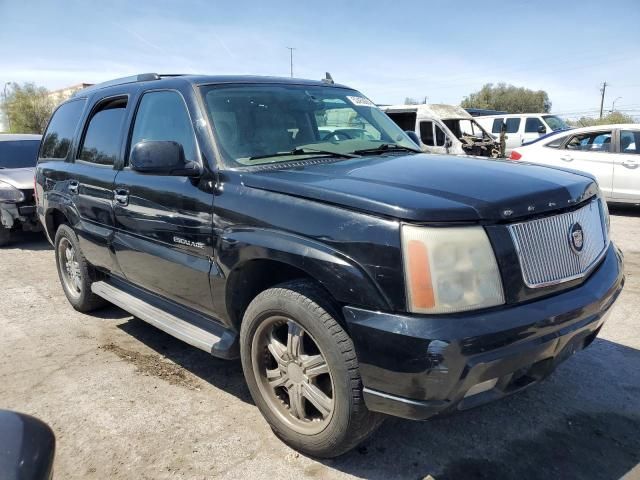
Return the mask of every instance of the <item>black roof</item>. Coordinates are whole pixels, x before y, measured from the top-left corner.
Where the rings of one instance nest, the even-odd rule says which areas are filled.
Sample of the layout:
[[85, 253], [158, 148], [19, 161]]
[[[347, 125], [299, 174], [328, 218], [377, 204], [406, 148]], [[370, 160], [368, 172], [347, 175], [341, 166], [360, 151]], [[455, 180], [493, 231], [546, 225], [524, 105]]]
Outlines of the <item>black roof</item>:
[[81, 96], [94, 91], [109, 87], [125, 84], [144, 82], [162, 82], [177, 79], [183, 80], [192, 84], [197, 85], [233, 83], [258, 84], [283, 84], [317, 86], [329, 86], [347, 88], [351, 88], [344, 85], [328, 83], [321, 80], [313, 80], [284, 77], [258, 76], [250, 75], [210, 75], [188, 74], [167, 74], [145, 73], [116, 79], [97, 84], [78, 91], [73, 96]]

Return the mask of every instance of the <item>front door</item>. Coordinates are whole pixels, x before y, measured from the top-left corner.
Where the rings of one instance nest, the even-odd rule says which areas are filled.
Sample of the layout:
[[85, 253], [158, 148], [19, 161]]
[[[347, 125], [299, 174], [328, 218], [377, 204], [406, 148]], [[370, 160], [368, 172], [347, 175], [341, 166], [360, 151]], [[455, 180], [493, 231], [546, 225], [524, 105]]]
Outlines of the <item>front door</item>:
[[430, 153], [444, 154], [448, 153], [447, 140], [447, 136], [445, 132], [439, 124], [430, 120], [421, 120], [419, 123], [419, 133], [423, 151]]
[[212, 210], [213, 196], [203, 179], [178, 176], [167, 176], [139, 173], [129, 168], [128, 155], [135, 144], [146, 141], [173, 141], [182, 145], [186, 160], [201, 162], [190, 116], [182, 95], [174, 90], [148, 91], [140, 99], [135, 117], [132, 122], [129, 145], [123, 168], [116, 177], [114, 189], [115, 239], [116, 255], [127, 280], [188, 307], [207, 313], [211, 311], [212, 299], [209, 281], [210, 259], [213, 254], [212, 241]]
[[614, 155], [613, 190], [613, 199], [625, 202], [636, 202], [640, 203], [640, 130], [620, 130], [618, 138], [619, 140], [619, 147]]
[[547, 128], [538, 116], [533, 116], [531, 117], [526, 117], [524, 127], [524, 131], [522, 139], [523, 143], [529, 142], [538, 139], [542, 135], [547, 134]]

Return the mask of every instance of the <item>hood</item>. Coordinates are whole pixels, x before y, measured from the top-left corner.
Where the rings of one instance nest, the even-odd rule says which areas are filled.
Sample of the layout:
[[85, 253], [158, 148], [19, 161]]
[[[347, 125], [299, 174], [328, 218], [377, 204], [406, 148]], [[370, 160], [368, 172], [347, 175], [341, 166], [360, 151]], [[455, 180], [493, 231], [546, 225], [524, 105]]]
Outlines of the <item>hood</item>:
[[0, 181], [8, 183], [18, 189], [23, 190], [33, 190], [34, 186], [34, 178], [35, 170], [34, 166], [29, 168], [0, 169]]
[[273, 165], [241, 174], [246, 186], [318, 200], [387, 216], [414, 221], [435, 222], [501, 221], [557, 210], [580, 202], [596, 194], [599, 188], [591, 177], [559, 169], [524, 163], [482, 158], [417, 154], [398, 156], [373, 156], [334, 162], [299, 162], [295, 167], [275, 169]]

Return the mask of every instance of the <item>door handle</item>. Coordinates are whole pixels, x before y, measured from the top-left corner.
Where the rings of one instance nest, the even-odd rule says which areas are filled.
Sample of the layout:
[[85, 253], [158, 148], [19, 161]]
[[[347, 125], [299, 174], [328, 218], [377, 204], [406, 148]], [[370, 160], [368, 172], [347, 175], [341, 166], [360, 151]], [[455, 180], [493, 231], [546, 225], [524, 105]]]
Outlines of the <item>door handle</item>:
[[129, 202], [129, 193], [127, 190], [123, 189], [117, 189], [115, 190], [114, 191], [114, 200], [120, 205], [127, 206]]
[[569, 162], [573, 161], [573, 157], [569, 155], [564, 155], [559, 158], [563, 161], [568, 162]]
[[624, 166], [630, 169], [634, 169], [638, 167], [638, 163], [633, 159], [627, 159], [622, 162], [623, 167]]
[[79, 182], [77, 181], [70, 181], [67, 187], [68, 192], [74, 195], [77, 195], [79, 192]]

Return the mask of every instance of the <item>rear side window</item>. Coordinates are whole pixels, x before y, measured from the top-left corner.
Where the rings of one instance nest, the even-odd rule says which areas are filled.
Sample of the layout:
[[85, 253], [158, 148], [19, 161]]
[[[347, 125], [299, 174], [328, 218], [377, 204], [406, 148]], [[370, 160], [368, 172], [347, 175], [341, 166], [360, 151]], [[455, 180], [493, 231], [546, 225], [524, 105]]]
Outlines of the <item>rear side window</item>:
[[65, 103], [58, 108], [53, 114], [43, 138], [42, 147], [40, 154], [40, 158], [53, 159], [66, 159], [73, 139], [74, 134], [79, 123], [85, 104], [85, 99], [80, 99]]
[[417, 114], [414, 112], [386, 112], [389, 117], [404, 131], [415, 131], [415, 129]]
[[[525, 124], [525, 133], [546, 133], [546, 128], [540, 119], [536, 117], [527, 117]], [[540, 131], [540, 127], [544, 127], [544, 130]]]
[[420, 122], [420, 138], [422, 142], [426, 145], [430, 146], [434, 146], [433, 122], [429, 121]]
[[136, 116], [131, 141], [131, 146], [143, 141], [173, 141], [182, 145], [186, 161], [196, 161], [196, 151], [194, 133], [185, 103], [180, 94], [173, 91], [158, 91], [144, 94], [140, 102]]
[[37, 161], [38, 149], [40, 144], [40, 140], [19, 140], [15, 141], [0, 141], [0, 168], [4, 168], [8, 169], [15, 168], [23, 168], [34, 167]]
[[94, 111], [88, 123], [79, 153], [78, 159], [102, 165], [112, 165], [114, 164], [120, 150], [122, 137], [122, 129], [125, 119], [127, 100], [126, 96], [102, 101]]
[[507, 119], [506, 120], [506, 133], [517, 133], [519, 129], [521, 119], [519, 118], [509, 118]]
[[497, 134], [499, 134], [501, 130], [501, 128], [503, 124], [503, 119], [494, 119], [492, 126], [492, 133]]
[[564, 141], [566, 137], [561, 136], [561, 137], [555, 139], [545, 145], [546, 147], [555, 148], [559, 148], [562, 144]]

